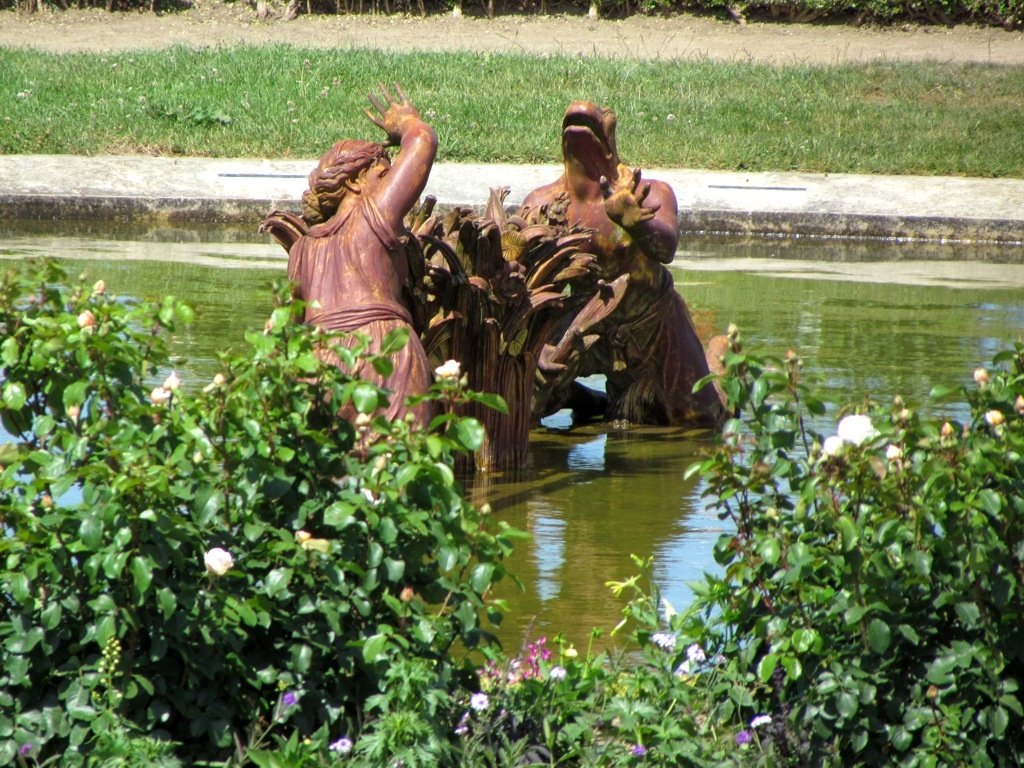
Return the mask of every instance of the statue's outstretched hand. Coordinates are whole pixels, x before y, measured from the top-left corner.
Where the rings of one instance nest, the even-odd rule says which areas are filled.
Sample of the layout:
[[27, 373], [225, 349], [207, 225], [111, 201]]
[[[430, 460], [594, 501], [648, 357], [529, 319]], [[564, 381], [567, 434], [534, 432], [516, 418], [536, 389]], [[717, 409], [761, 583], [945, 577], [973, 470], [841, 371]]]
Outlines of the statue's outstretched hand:
[[602, 193], [604, 197], [606, 213], [610, 219], [627, 230], [654, 217], [659, 206], [644, 207], [643, 203], [650, 190], [650, 184], [640, 182], [641, 174], [640, 168], [632, 169], [620, 164], [618, 177], [612, 181], [602, 175], [600, 182]]
[[371, 93], [367, 96], [377, 113], [369, 109], [363, 110], [368, 119], [387, 133], [388, 138], [387, 145], [398, 145], [409, 126], [414, 123], [421, 122], [420, 114], [410, 101], [397, 82], [394, 87], [398, 98], [392, 96], [383, 84], [379, 85], [380, 98]]

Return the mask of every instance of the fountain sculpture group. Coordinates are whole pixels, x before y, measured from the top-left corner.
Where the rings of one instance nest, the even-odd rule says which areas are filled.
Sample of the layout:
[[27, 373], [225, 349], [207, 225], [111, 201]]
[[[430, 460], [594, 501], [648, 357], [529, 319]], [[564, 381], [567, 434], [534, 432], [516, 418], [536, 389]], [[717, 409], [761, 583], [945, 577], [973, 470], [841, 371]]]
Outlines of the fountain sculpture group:
[[[505, 211], [506, 188], [493, 188], [483, 214], [459, 207], [441, 216], [429, 196], [420, 203], [438, 146], [435, 133], [397, 85], [395, 94], [370, 95], [369, 119], [387, 134], [387, 144], [342, 140], [326, 152], [310, 175], [301, 215], [274, 210], [261, 226], [289, 252], [288, 274], [306, 305], [305, 321], [329, 330], [358, 332], [369, 338], [372, 352], [393, 328], [409, 328], [410, 342], [396, 357], [393, 374], [382, 377], [373, 370], [355, 371], [392, 391], [388, 417], [404, 416], [406, 395], [423, 392], [430, 384], [432, 367], [448, 359], [458, 360], [471, 388], [503, 396], [508, 413], [470, 405], [468, 411], [485, 425], [487, 437], [474, 459], [478, 470], [500, 470], [524, 465], [529, 429], [543, 416], [569, 406], [578, 418], [603, 418], [641, 424], [717, 426], [727, 416], [715, 386], [693, 392], [693, 384], [709, 373], [709, 365], [686, 306], [664, 265], [672, 261], [678, 238], [677, 203], [671, 187], [619, 162], [613, 112], [583, 101], [570, 105], [562, 122], [563, 173], [557, 180], [530, 193], [516, 212]], [[588, 391], [576, 379], [596, 372], [607, 376], [607, 394]], [[421, 422], [430, 416], [422, 404], [412, 411]], [[340, 365], [337, 354], [324, 348], [324, 359]], [[394, 161], [388, 159], [387, 146], [400, 147]]]

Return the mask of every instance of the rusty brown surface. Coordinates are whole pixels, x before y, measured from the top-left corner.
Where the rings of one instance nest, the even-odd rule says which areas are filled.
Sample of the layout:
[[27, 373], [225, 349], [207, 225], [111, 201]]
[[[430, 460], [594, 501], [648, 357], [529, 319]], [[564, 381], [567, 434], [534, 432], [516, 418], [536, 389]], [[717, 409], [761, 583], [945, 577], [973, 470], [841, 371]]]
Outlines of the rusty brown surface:
[[581, 247], [595, 256], [599, 275], [606, 283], [628, 274], [629, 285], [617, 310], [594, 330], [600, 335], [581, 361], [578, 374], [602, 373], [607, 376], [608, 402], [604, 418], [640, 424], [716, 425], [726, 416], [718, 393], [709, 387], [694, 395], [692, 386], [709, 372], [703, 348], [686, 305], [665, 266], [674, 258], [679, 233], [677, 201], [672, 188], [663, 181], [643, 179], [640, 171], [621, 163], [616, 143], [616, 119], [613, 111], [584, 101], [570, 104], [563, 119], [562, 140], [564, 171], [558, 179], [531, 192], [523, 202], [524, 216], [540, 216], [553, 223], [585, 228], [591, 235]]
[[[388, 377], [378, 374], [371, 365], [362, 362], [349, 372], [387, 388], [393, 393], [385, 415], [393, 420], [406, 414], [405, 397], [424, 393], [431, 383], [430, 367], [418, 335], [414, 332], [412, 312], [404, 290], [408, 279], [404, 219], [424, 190], [436, 152], [437, 140], [434, 130], [425, 122], [399, 87], [395, 97], [382, 88], [381, 96], [369, 96], [374, 111], [366, 110], [367, 117], [387, 134], [386, 145], [352, 139], [337, 142], [322, 158], [309, 177], [309, 188], [303, 196], [302, 216], [275, 210], [261, 225], [289, 252], [288, 276], [295, 285], [296, 296], [306, 302], [305, 321], [329, 331], [357, 332], [343, 343], [353, 347], [359, 336], [368, 338], [370, 353], [379, 353], [385, 336], [396, 329], [408, 329], [410, 338], [404, 349], [393, 355], [394, 369]], [[423, 403], [412, 410], [421, 423], [426, 423], [431, 413]], [[321, 353], [324, 359], [341, 366], [338, 355], [325, 347]], [[393, 163], [388, 157], [387, 146], [400, 147]], [[355, 416], [343, 407], [342, 416]]]

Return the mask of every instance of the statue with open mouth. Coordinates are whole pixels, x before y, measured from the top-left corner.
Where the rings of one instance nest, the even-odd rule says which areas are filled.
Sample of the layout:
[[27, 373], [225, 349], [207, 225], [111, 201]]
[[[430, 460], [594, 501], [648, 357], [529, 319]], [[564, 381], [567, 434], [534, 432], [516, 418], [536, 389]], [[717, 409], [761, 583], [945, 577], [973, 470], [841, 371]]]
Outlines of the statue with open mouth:
[[608, 282], [628, 274], [628, 286], [616, 310], [601, 323], [599, 340], [580, 357], [576, 376], [604, 373], [607, 378], [607, 399], [581, 398], [578, 390], [564, 405], [600, 402], [604, 418], [637, 424], [717, 426], [728, 416], [717, 388], [710, 386], [693, 393], [693, 384], [709, 373], [709, 365], [686, 304], [665, 265], [673, 261], [678, 240], [677, 200], [672, 188], [663, 181], [642, 179], [640, 170], [621, 163], [616, 144], [616, 118], [613, 111], [582, 100], [569, 105], [562, 123], [563, 174], [555, 181], [531, 192], [524, 201], [522, 211], [524, 218], [586, 229], [590, 239], [580, 247], [596, 256], [598, 277]]

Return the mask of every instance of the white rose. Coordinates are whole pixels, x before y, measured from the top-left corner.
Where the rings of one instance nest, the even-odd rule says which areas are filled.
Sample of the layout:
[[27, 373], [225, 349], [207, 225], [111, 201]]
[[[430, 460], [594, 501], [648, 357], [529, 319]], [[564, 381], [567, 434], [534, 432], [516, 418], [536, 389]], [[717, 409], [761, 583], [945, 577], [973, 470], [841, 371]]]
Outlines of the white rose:
[[94, 313], [88, 309], [81, 312], [77, 317], [77, 323], [80, 329], [85, 329], [95, 327], [96, 319]]
[[153, 389], [150, 394], [150, 400], [155, 405], [164, 405], [170, 400], [172, 395], [171, 391], [162, 386], [158, 386]]
[[449, 360], [434, 370], [435, 376], [439, 379], [458, 379], [461, 375], [461, 368], [459, 362], [455, 360]]
[[215, 547], [207, 551], [204, 556], [204, 562], [207, 572], [216, 576], [223, 576], [233, 567], [234, 563], [233, 558], [229, 552], [219, 547]]
[[834, 457], [838, 455], [843, 445], [843, 439], [838, 435], [832, 435], [825, 440], [822, 446], [822, 451], [825, 457]]
[[176, 372], [172, 371], [166, 378], [163, 384], [163, 388], [172, 392], [180, 388], [181, 382]]
[[879, 435], [868, 416], [860, 415], [850, 415], [843, 418], [839, 423], [837, 429], [838, 436], [845, 442], [858, 446], [867, 441]]

